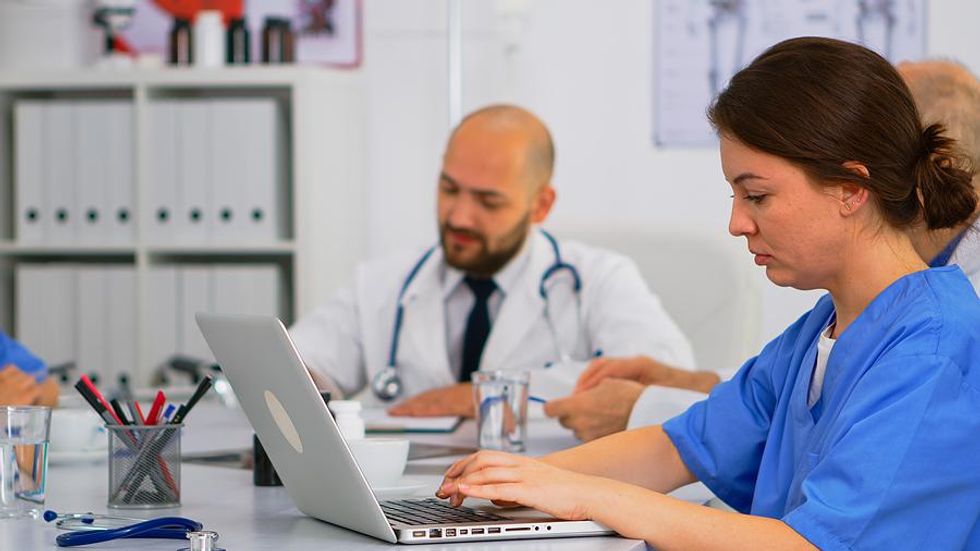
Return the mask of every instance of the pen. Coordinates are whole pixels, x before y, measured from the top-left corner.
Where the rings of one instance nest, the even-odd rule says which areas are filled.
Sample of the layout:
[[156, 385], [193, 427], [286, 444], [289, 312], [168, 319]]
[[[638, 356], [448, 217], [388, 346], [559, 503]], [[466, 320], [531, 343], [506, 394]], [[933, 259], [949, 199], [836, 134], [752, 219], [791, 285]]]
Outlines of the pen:
[[74, 386], [78, 392], [82, 395], [83, 399], [93, 408], [99, 417], [103, 419], [107, 425], [117, 424], [111, 413], [98, 400], [90, 391], [80, 379]]
[[204, 377], [198, 385], [194, 393], [186, 404], [180, 406], [170, 423], [173, 424], [180, 424], [189, 412], [211, 387], [213, 383], [213, 379], [210, 375]]
[[169, 423], [170, 419], [176, 408], [173, 404], [168, 404], [166, 407], [164, 412], [162, 416], [162, 421], [165, 423]]
[[144, 415], [142, 410], [138, 402], [139, 401], [131, 400], [128, 403], [130, 409], [134, 420], [134, 424], [138, 424], [147, 425], [147, 419]]
[[109, 402], [116, 415], [119, 419], [121, 425], [129, 425], [133, 424], [129, 420], [127, 415], [123, 409], [121, 405], [117, 399], [114, 398]]
[[[115, 423], [120, 425], [124, 424], [118, 416], [112, 409], [110, 405], [102, 394], [98, 390], [88, 376], [83, 374], [80, 378], [79, 382], [84, 386], [93, 399], [97, 402], [111, 415], [115, 422]], [[77, 383], [75, 388], [78, 388]]]
[[548, 400], [545, 399], [537, 396], [531, 396], [527, 397], [530, 402], [534, 402], [538, 403], [543, 404], [547, 403]]
[[146, 419], [146, 424], [150, 425], [154, 425], [158, 423], [161, 410], [165, 401], [165, 396], [162, 391], [158, 390]]

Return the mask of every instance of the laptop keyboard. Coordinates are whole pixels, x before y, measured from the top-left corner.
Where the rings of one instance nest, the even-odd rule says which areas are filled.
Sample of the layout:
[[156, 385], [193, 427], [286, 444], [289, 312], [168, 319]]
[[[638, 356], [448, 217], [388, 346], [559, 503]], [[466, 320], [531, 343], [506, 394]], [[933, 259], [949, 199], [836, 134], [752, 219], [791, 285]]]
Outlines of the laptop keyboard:
[[446, 502], [433, 498], [424, 499], [388, 500], [380, 502], [381, 508], [389, 521], [412, 525], [483, 522], [509, 520], [504, 517], [487, 512], [464, 507], [451, 507]]

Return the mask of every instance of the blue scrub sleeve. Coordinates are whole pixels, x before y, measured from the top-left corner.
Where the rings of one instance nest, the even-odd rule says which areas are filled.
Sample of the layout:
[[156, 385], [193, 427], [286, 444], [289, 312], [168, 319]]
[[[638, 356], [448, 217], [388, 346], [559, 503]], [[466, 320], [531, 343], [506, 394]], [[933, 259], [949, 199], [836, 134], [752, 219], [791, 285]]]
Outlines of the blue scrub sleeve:
[[4, 333], [0, 332], [0, 368], [10, 364], [14, 365], [23, 372], [33, 375], [39, 383], [47, 378], [47, 369], [45, 364], [41, 359], [34, 355], [22, 345]]
[[786, 368], [773, 373], [773, 364], [786, 337], [785, 333], [766, 347], [760, 355], [747, 361], [732, 379], [715, 387], [707, 399], [696, 404], [680, 415], [666, 422], [663, 427], [689, 470], [717, 496], [734, 509], [747, 514], [750, 510], [758, 471], [778, 396], [774, 390], [780, 382], [773, 380], [773, 375], [785, 377]]
[[980, 451], [980, 391], [965, 378], [963, 369], [948, 358], [930, 355], [886, 359], [865, 374], [852, 391], [823, 452], [809, 458], [812, 469], [801, 485], [805, 501], [782, 520], [820, 549], [980, 549], [980, 469], [976, 468]]

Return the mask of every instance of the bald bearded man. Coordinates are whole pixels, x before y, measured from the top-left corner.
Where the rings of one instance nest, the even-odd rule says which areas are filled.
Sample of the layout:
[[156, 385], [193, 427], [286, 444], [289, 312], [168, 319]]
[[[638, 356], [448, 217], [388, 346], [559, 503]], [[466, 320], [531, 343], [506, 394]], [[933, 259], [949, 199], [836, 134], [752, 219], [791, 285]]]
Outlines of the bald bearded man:
[[[473, 415], [471, 374], [481, 370], [530, 371], [532, 394], [547, 399], [567, 395], [587, 362], [597, 354], [628, 355], [643, 354], [690, 370], [694, 362], [690, 345], [643, 281], [635, 264], [626, 257], [573, 242], [560, 241], [540, 228], [555, 204], [556, 192], [551, 182], [555, 155], [551, 134], [540, 120], [525, 109], [499, 104], [469, 114], [450, 135], [437, 184], [437, 226], [440, 240], [433, 246], [362, 264], [356, 271], [355, 284], [290, 328], [291, 337], [319, 386], [367, 401], [368, 405], [389, 404], [391, 414], [416, 416]], [[394, 376], [402, 384], [391, 385]]]

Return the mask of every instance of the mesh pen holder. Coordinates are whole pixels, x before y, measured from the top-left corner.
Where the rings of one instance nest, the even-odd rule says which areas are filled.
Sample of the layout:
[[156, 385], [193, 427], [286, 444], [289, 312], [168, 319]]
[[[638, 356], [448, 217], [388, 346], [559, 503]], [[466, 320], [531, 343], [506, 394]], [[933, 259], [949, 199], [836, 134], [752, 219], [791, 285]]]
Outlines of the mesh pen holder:
[[126, 508], [145, 509], [176, 507], [180, 505], [180, 432], [183, 425], [146, 425], [128, 426], [110, 425], [106, 426], [109, 435], [108, 484], [108, 506], [114, 508]]

